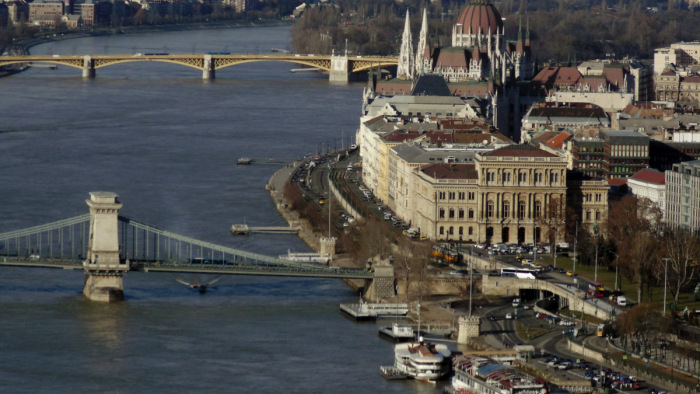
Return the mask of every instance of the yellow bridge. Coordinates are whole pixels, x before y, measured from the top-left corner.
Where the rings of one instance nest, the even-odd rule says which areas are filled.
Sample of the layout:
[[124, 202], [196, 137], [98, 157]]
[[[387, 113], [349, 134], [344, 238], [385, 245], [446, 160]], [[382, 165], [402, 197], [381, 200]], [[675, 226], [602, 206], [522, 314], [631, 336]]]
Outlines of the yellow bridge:
[[96, 69], [121, 63], [134, 62], [161, 62], [177, 64], [197, 69], [202, 70], [204, 79], [214, 79], [216, 70], [227, 67], [245, 63], [266, 61], [285, 62], [303, 65], [327, 71], [331, 81], [348, 81], [350, 74], [366, 71], [372, 68], [391, 66], [396, 66], [398, 62], [398, 57], [332, 55], [268, 54], [165, 54], [161, 53], [151, 54], [82, 55], [42, 55], [20, 56], [0, 56], [0, 66], [16, 64], [39, 63], [44, 63], [69, 66], [82, 70], [84, 78], [94, 78]]

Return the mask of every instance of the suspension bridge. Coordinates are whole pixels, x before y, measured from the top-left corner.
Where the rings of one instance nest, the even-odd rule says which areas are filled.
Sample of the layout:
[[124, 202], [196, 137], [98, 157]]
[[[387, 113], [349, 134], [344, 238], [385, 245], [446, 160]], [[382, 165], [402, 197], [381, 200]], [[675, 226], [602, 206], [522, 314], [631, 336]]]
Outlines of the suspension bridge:
[[314, 278], [373, 279], [373, 274], [366, 270], [323, 266], [319, 264], [296, 262], [219, 245], [163, 230], [117, 214], [121, 206], [117, 194], [109, 192], [90, 192], [91, 199], [85, 201], [90, 208], [90, 213], [46, 224], [8, 232], [0, 233], [0, 266], [15, 266], [83, 270], [86, 275], [84, 294], [91, 299], [99, 301], [115, 301], [123, 298], [122, 276], [129, 271], [217, 274], [309, 277]]

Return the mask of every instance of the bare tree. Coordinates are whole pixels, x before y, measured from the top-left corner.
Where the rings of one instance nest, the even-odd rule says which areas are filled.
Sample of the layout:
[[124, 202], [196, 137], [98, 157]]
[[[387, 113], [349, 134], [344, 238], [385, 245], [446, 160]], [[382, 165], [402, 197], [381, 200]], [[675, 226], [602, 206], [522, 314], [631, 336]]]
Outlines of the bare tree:
[[658, 266], [658, 243], [660, 236], [661, 211], [657, 207], [646, 199], [638, 199], [633, 196], [625, 196], [621, 200], [614, 202], [611, 206], [607, 223], [607, 231], [609, 235], [616, 243], [619, 259], [618, 265], [622, 270], [622, 274], [632, 281], [637, 281], [638, 287], [637, 303], [641, 302], [642, 291], [646, 288], [648, 296], [651, 299], [651, 283], [655, 281], [657, 277], [654, 271]]
[[694, 282], [698, 274], [699, 268], [697, 260], [700, 255], [700, 241], [697, 236], [685, 229], [669, 230], [664, 233], [663, 242], [664, 259], [668, 265], [668, 283], [673, 296], [674, 304], [678, 303], [680, 293], [682, 288]]

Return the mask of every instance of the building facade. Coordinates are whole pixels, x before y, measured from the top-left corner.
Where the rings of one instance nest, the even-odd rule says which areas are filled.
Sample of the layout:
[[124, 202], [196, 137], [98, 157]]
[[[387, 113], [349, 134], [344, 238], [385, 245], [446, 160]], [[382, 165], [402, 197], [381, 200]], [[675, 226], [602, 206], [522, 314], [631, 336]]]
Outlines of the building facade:
[[412, 226], [430, 239], [456, 240], [478, 242], [528, 243], [545, 242], [552, 233], [561, 235], [565, 218], [567, 189], [566, 163], [564, 158], [529, 145], [511, 145], [488, 152], [476, 154], [473, 164], [435, 164], [423, 166], [415, 176], [415, 211], [413, 215]]
[[665, 172], [666, 194], [666, 203], [665, 220], [672, 228], [684, 228], [697, 233], [700, 229], [700, 159], [695, 161], [685, 162], [674, 164], [672, 169]]

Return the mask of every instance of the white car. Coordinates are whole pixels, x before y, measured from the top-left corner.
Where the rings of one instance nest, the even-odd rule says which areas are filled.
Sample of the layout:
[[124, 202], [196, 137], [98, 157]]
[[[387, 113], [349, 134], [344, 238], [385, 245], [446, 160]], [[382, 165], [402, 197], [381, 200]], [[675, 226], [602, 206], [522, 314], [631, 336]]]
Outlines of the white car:
[[513, 319], [513, 318], [511, 313], [507, 313], [505, 316], [506, 321], [507, 320], [509, 320]]

